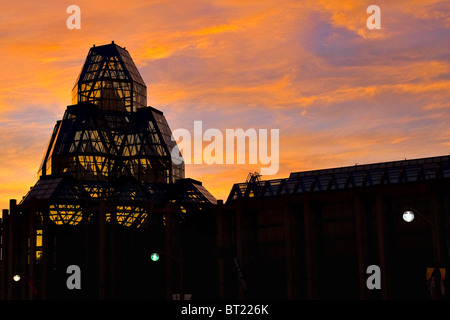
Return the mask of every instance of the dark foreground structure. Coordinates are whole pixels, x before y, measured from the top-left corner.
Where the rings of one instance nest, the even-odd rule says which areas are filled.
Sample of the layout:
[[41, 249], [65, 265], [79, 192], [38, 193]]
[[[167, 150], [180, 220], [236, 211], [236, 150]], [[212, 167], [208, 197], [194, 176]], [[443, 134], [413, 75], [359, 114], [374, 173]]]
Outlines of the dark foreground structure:
[[[9, 209], [4, 209], [0, 225], [0, 299], [139, 299], [166, 300], [175, 298], [215, 299], [445, 299], [448, 279], [445, 275], [449, 263], [450, 213], [450, 156], [446, 156], [292, 173], [289, 178], [261, 181], [259, 174], [250, 174], [246, 182], [234, 185], [226, 202], [218, 201], [196, 180], [185, 178], [184, 166], [179, 153], [163, 113], [147, 105], [146, 86], [128, 52], [117, 44], [111, 44], [91, 48], [73, 90], [73, 105], [68, 106], [62, 120], [57, 121], [38, 173], [38, 180], [21, 201], [11, 200]], [[379, 279], [370, 271], [369, 266], [379, 267]]]
[[[445, 272], [449, 265], [450, 211], [450, 156], [437, 157], [292, 173], [289, 178], [261, 181], [257, 174], [250, 174], [246, 182], [234, 185], [226, 203], [217, 206], [219, 267], [220, 273], [220, 296], [224, 298], [285, 299], [443, 299], [448, 288]], [[368, 289], [367, 281], [373, 272], [366, 272], [370, 264], [380, 267], [380, 289]], [[415, 213], [415, 219], [408, 223], [402, 217], [406, 209]], [[239, 272], [239, 278], [227, 271], [234, 266]]]
[[[57, 122], [39, 170], [37, 182], [19, 203], [11, 199], [10, 210], [4, 210], [1, 227], [1, 270], [0, 277], [1, 299], [49, 299], [82, 298], [169, 299], [173, 294], [188, 293], [201, 297], [203, 292], [211, 297], [210, 282], [194, 282], [204, 274], [197, 264], [211, 264], [215, 224], [210, 211], [216, 200], [197, 180], [185, 179], [183, 162], [176, 164], [172, 160], [173, 153], [182, 159], [171, 136], [171, 131], [162, 112], [147, 105], [146, 87], [127, 50], [113, 43], [91, 48], [73, 90], [73, 105], [68, 106], [62, 120]], [[77, 266], [81, 272], [81, 289], [71, 288], [66, 282], [72, 272], [69, 266]], [[150, 258], [156, 252], [160, 258], [156, 263]]]

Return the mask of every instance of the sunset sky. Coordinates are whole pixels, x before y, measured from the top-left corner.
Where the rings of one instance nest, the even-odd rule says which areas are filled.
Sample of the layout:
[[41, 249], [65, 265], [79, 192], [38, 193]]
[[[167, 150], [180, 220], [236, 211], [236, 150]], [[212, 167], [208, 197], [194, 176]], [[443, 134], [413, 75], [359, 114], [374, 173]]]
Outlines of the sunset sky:
[[[194, 121], [203, 121], [203, 128], [232, 129], [280, 129], [280, 167], [277, 174], [262, 179], [288, 177], [290, 172], [450, 154], [450, 2], [433, 0], [367, 1], [346, 0], [208, 1], [125, 1], [109, 0], [41, 1], [3, 1], [0, 11], [0, 163], [0, 209], [9, 207], [8, 199], [21, 199], [37, 180], [37, 172], [54, 126], [71, 102], [71, 92], [90, 47], [115, 42], [129, 51], [147, 85], [148, 105], [163, 111], [172, 129], [183, 128], [192, 130]], [[192, 164], [186, 166], [186, 177], [197, 179], [217, 198], [226, 200], [233, 184], [245, 181], [249, 171], [260, 171], [261, 165], [218, 165]], [[66, 27], [67, 7], [76, 3], [81, 9], [81, 30], [70, 30]], [[366, 8], [374, 4], [381, 8], [381, 30], [368, 30]]]

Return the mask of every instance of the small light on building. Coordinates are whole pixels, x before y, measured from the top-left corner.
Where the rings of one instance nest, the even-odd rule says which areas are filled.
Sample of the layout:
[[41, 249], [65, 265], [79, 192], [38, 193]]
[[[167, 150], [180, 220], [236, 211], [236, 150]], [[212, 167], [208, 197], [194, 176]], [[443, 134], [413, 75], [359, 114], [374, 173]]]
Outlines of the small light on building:
[[157, 253], [152, 253], [151, 256], [151, 260], [155, 262], [159, 260], [159, 254]]
[[403, 220], [407, 222], [410, 222], [414, 220], [414, 213], [412, 211], [408, 210], [406, 210], [403, 214]]
[[13, 280], [16, 282], [20, 281], [21, 278], [19, 274], [15, 274], [13, 277]]

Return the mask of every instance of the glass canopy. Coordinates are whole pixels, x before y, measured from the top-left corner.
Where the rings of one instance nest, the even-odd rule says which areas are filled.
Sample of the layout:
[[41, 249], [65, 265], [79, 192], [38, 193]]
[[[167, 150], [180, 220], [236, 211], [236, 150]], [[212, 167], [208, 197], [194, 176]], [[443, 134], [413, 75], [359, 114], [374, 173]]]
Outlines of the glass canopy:
[[150, 203], [159, 205], [173, 197], [182, 202], [188, 200], [202, 204], [216, 201], [199, 183], [189, 188], [174, 189], [184, 195], [169, 196], [175, 191], [170, 186], [185, 177], [184, 161], [179, 165], [172, 162], [172, 152], [176, 145], [167, 121], [162, 112], [146, 105], [146, 86], [128, 52], [116, 44], [112, 43], [104, 46], [95, 46], [91, 48], [73, 90], [73, 105], [68, 106], [62, 119], [56, 123], [38, 173], [39, 180], [23, 199], [22, 203], [29, 201], [33, 198], [47, 203], [47, 211], [51, 220], [56, 224], [67, 225], [77, 225], [83, 218], [84, 205], [89, 202], [95, 203], [100, 199], [106, 199], [109, 206], [106, 213], [107, 221], [116, 220], [120, 225], [138, 227], [146, 221], [149, 214]]
[[91, 102], [97, 105], [103, 110], [135, 112], [138, 108], [147, 106], [146, 86], [128, 51], [113, 42], [110, 44], [91, 48], [72, 92], [72, 103], [75, 104], [82, 102]]

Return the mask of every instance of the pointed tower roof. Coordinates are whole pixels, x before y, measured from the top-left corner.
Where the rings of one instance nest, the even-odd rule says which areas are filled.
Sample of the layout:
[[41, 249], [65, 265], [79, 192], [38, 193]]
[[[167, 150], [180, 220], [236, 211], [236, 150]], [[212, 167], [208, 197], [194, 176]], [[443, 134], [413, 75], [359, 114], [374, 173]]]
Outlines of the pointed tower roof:
[[146, 86], [130, 55], [126, 49], [119, 46], [113, 42], [110, 44], [99, 46], [94, 46], [90, 49], [85, 62], [73, 89], [72, 100], [73, 104], [84, 102], [91, 102], [97, 105], [103, 110], [134, 112], [139, 108], [147, 106]]

